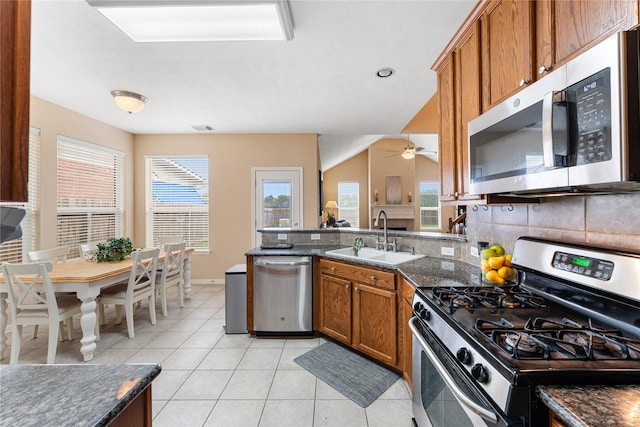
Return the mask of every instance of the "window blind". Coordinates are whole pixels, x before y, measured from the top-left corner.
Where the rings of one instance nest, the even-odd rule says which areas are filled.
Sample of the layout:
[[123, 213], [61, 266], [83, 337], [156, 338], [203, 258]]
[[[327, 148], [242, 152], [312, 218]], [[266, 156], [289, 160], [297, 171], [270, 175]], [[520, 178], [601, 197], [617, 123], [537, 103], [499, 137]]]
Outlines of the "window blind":
[[206, 251], [210, 249], [209, 234], [209, 208], [208, 157], [204, 156], [165, 157], [147, 156], [146, 161], [147, 178], [146, 183], [147, 237], [147, 245], [154, 246], [158, 244], [158, 236], [165, 235], [182, 235], [188, 247], [193, 247], [197, 251]]
[[338, 182], [338, 202], [339, 214], [337, 219], [343, 219], [348, 221], [352, 227], [359, 228], [359, 182]]
[[21, 223], [22, 233], [22, 237], [11, 241], [0, 244], [0, 262], [21, 263], [26, 259], [26, 252], [36, 249], [39, 237], [38, 228], [39, 221], [40, 187], [39, 183], [40, 161], [40, 130], [36, 128], [30, 128], [29, 139], [28, 193], [28, 199], [27, 203], [0, 203], [0, 205], [5, 206], [17, 207], [25, 209], [26, 213]]
[[123, 206], [122, 173], [123, 175], [124, 153], [89, 143], [59, 136], [58, 142], [57, 189], [57, 238], [58, 246], [69, 246], [69, 258], [80, 257], [79, 245], [89, 242], [105, 240], [109, 237], [122, 237]]

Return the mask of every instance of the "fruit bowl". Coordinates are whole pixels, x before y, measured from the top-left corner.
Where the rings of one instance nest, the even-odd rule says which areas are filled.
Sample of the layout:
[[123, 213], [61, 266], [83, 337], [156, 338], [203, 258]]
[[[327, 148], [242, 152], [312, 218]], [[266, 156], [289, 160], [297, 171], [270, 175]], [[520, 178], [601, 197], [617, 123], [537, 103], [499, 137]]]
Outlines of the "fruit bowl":
[[482, 275], [483, 281], [496, 285], [501, 286], [514, 284], [517, 278], [517, 271], [511, 265], [512, 254], [506, 254], [504, 248], [497, 244], [493, 245], [480, 251]]

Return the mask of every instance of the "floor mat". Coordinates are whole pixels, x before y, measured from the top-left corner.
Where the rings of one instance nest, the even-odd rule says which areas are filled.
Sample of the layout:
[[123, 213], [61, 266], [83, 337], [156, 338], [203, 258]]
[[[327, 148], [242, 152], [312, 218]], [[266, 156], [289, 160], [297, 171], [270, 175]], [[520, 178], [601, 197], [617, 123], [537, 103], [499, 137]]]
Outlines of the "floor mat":
[[364, 408], [368, 407], [372, 403], [400, 378], [400, 375], [336, 343], [329, 341], [294, 359], [296, 363], [321, 379], [337, 391]]

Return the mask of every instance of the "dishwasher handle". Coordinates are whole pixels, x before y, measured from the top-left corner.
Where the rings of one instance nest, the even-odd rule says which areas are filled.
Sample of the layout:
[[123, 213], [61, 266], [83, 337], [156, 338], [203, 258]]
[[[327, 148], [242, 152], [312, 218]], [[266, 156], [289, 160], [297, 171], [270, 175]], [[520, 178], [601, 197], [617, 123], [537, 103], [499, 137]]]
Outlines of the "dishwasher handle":
[[273, 261], [269, 260], [259, 260], [255, 262], [255, 266], [265, 266], [263, 267], [272, 266], [291, 266], [310, 265], [310, 260], [302, 258], [301, 259], [287, 260], [277, 260]]

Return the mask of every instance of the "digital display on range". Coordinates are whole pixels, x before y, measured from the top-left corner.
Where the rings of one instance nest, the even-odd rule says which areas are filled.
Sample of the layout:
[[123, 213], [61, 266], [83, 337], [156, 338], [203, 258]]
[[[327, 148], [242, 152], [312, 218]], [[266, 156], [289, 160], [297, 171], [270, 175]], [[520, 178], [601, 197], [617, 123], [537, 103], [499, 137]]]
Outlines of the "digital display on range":
[[555, 252], [552, 264], [554, 268], [589, 277], [605, 281], [610, 280], [614, 269], [614, 263], [607, 260], [598, 259], [562, 252]]

